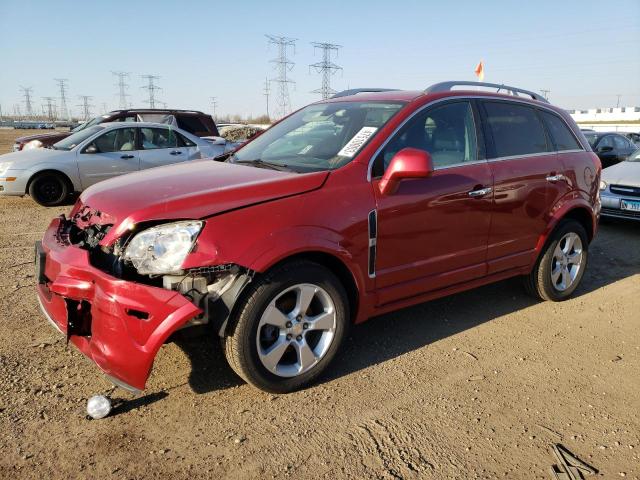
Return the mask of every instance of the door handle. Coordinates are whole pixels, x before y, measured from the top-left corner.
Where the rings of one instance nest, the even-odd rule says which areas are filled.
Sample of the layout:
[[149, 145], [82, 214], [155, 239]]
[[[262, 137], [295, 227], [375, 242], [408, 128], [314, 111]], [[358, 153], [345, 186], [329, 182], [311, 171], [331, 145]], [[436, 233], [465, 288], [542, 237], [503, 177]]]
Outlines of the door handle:
[[124, 154], [126, 155], [121, 155], [120, 159], [121, 158], [124, 159], [129, 159], [134, 158], [134, 155], [128, 154]]
[[554, 183], [560, 181], [566, 181], [566, 179], [565, 175], [561, 174], [556, 174], [548, 176], [547, 175], [546, 180], [549, 182]]
[[468, 196], [471, 197], [475, 198], [484, 196], [491, 193], [493, 191], [492, 187], [486, 187], [481, 189], [475, 190], [468, 192]]
[[171, 151], [170, 154], [173, 155], [178, 155], [182, 154], [182, 152], [180, 151], [175, 150], [177, 151]]

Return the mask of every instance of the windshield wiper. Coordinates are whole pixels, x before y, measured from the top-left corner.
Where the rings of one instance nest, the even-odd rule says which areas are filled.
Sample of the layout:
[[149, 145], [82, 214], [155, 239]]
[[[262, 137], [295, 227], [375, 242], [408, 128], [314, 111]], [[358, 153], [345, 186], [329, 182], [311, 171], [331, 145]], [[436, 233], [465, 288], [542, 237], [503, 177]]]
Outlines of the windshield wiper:
[[261, 159], [256, 159], [252, 160], [237, 160], [233, 163], [242, 164], [249, 164], [258, 167], [281, 171], [292, 171], [287, 165], [274, 163], [265, 161]]

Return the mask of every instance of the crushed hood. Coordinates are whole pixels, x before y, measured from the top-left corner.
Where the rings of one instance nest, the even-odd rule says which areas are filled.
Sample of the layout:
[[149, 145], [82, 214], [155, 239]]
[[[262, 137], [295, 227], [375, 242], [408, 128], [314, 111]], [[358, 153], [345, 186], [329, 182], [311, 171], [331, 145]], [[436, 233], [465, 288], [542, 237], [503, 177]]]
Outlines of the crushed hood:
[[162, 220], [197, 219], [262, 202], [299, 194], [319, 188], [328, 176], [328, 171], [302, 174], [217, 162], [209, 160], [202, 160], [156, 168], [130, 174], [100, 182], [87, 189], [82, 195], [72, 211], [72, 215], [83, 209], [93, 211], [92, 220], [97, 223], [114, 225], [100, 244], [109, 245], [136, 223]]
[[602, 170], [602, 179], [609, 184], [631, 186], [636, 187], [640, 187], [640, 161], [624, 161]]

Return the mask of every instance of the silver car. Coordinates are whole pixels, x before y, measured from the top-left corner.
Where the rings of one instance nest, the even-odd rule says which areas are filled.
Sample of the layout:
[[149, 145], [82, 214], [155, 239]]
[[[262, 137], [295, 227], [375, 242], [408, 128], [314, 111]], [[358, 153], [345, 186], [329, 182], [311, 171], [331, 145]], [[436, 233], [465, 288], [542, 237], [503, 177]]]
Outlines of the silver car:
[[606, 168], [602, 172], [602, 180], [600, 186], [602, 207], [601, 214], [604, 216], [629, 219], [640, 220], [640, 150], [636, 150], [627, 160]]
[[51, 206], [63, 204], [71, 193], [81, 191], [95, 183], [118, 175], [173, 163], [217, 156], [225, 152], [225, 143], [218, 144], [202, 139], [174, 126], [156, 123], [130, 122], [101, 123], [82, 130], [58, 142], [50, 149], [34, 149], [0, 155], [0, 195], [24, 195], [28, 193], [38, 203], [45, 206]]

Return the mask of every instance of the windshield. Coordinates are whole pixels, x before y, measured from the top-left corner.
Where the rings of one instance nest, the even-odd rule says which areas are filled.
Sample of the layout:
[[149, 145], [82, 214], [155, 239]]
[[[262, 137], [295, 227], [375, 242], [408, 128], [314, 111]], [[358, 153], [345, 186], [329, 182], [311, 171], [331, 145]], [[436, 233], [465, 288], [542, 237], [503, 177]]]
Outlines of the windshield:
[[638, 149], [628, 157], [627, 161], [632, 162], [639, 162], [640, 164], [640, 149]]
[[78, 132], [92, 126], [96, 125], [105, 121], [109, 118], [108, 116], [104, 115], [103, 116], [99, 116], [92, 119], [88, 121], [83, 123], [75, 128], [70, 131], [72, 132]]
[[353, 102], [341, 102], [310, 105], [277, 124], [239, 150], [231, 157], [231, 161], [239, 163], [252, 162], [257, 165], [271, 164], [299, 172], [330, 170], [338, 168], [350, 162], [358, 152], [391, 117], [405, 104], [403, 103]]
[[583, 132], [585, 136], [592, 148], [593, 148], [598, 139], [598, 135], [594, 132]]
[[105, 127], [98, 126], [94, 126], [82, 130], [76, 133], [74, 133], [53, 145], [53, 148], [57, 150], [66, 150], [68, 151], [76, 147], [76, 146], [103, 129]]

